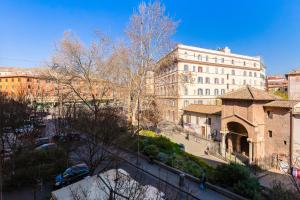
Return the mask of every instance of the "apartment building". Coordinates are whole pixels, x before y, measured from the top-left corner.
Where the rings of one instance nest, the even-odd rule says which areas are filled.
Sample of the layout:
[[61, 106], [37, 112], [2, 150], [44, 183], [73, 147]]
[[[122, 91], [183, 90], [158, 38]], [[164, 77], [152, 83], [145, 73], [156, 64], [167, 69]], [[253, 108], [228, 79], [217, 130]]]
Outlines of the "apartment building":
[[219, 96], [242, 86], [249, 85], [259, 89], [265, 89], [265, 68], [260, 57], [255, 57], [231, 53], [231, 50], [227, 47], [217, 50], [213, 50], [178, 44], [176, 48], [158, 62], [160, 67], [155, 72], [155, 92], [164, 108], [163, 117], [166, 120], [176, 122], [174, 123], [182, 122], [183, 109], [190, 104], [209, 104], [214, 105], [219, 104], [217, 98]]
[[11, 97], [20, 97], [22, 96], [34, 101], [43, 102], [54, 102], [58, 92], [58, 84], [53, 80], [42, 78], [39, 76], [38, 69], [29, 69], [10, 67], [0, 67], [0, 92]]

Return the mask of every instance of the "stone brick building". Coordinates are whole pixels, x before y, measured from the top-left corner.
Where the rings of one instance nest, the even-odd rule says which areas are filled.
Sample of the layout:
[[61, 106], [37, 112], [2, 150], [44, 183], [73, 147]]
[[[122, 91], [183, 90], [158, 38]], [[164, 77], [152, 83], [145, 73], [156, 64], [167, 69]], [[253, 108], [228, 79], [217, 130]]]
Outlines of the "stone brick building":
[[288, 80], [288, 92], [289, 100], [300, 100], [300, 69], [297, 69], [287, 74], [286, 75], [286, 76]]
[[295, 159], [299, 156], [300, 134], [300, 130], [296, 128], [300, 122], [298, 108], [299, 110], [300, 105], [298, 101], [287, 101], [278, 99], [278, 97], [261, 90], [247, 86], [247, 87], [226, 94], [221, 96], [222, 102], [221, 128], [222, 138], [222, 146], [221, 150], [223, 155], [227, 152], [231, 153], [234, 152], [239, 153], [239, 155], [248, 159], [249, 163], [254, 163], [266, 167], [270, 167], [276, 164], [276, 161], [283, 160], [288, 163], [295, 163]]

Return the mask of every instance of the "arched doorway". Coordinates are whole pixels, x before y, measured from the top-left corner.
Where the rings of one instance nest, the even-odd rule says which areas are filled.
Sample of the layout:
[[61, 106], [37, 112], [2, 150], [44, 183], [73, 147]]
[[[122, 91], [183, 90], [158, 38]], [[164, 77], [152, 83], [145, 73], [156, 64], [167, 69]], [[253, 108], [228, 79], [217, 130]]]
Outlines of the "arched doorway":
[[248, 136], [248, 132], [246, 128], [241, 124], [237, 122], [230, 122], [228, 123], [227, 124], [227, 128], [229, 132], [227, 133], [226, 138], [225, 145], [226, 143], [226, 151], [230, 153], [235, 153], [239, 154], [243, 156], [249, 157], [249, 144], [247, 140]]

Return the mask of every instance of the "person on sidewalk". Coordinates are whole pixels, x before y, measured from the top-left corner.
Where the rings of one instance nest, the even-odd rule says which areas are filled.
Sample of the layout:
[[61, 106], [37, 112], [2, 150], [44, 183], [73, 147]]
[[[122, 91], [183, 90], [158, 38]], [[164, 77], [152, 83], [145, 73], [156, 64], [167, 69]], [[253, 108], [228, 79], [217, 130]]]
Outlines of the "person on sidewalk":
[[200, 181], [200, 190], [205, 191], [206, 191], [206, 171], [204, 168], [203, 170]]

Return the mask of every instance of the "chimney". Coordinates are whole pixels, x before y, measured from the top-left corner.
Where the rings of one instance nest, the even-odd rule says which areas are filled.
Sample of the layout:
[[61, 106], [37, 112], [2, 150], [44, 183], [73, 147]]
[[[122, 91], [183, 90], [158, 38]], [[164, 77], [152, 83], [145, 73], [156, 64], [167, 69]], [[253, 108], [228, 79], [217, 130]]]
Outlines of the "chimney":
[[227, 47], [216, 49], [219, 51], [221, 51], [227, 54], [230, 54], [231, 52], [230, 48], [226, 46]]

